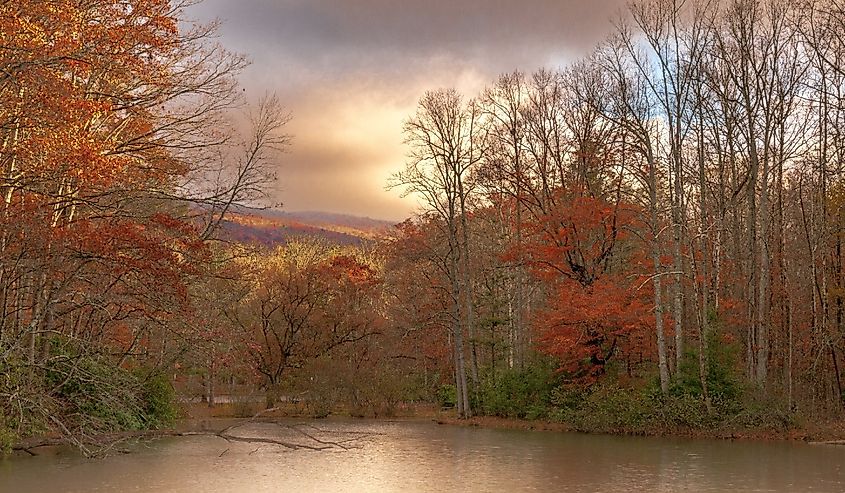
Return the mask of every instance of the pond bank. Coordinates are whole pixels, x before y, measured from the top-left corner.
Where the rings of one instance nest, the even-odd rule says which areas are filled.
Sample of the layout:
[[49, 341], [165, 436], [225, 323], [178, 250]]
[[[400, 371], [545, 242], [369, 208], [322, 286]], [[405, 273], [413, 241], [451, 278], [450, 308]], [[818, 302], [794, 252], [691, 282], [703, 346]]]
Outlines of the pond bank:
[[[397, 492], [486, 491], [600, 491], [655, 492], [694, 491], [702, 493], [732, 491], [843, 491], [845, 470], [830, 466], [845, 461], [845, 447], [811, 446], [799, 442], [702, 440], [626, 437], [577, 433], [545, 433], [487, 428], [488, 421], [476, 427], [438, 425], [431, 420], [395, 419], [354, 419], [334, 415], [327, 420], [289, 419], [250, 423], [226, 433], [192, 435], [120, 444], [129, 453], [112, 453], [99, 460], [89, 460], [72, 450], [53, 455], [0, 461], [0, 490], [21, 493], [40, 493], [44, 491], [85, 491], [114, 492], [142, 490], [153, 493], [254, 493], [283, 491], [374, 491]], [[225, 419], [205, 418], [214, 429], [227, 425]], [[240, 442], [232, 437], [251, 437]]]
[[[491, 416], [476, 416], [466, 419], [460, 419], [451, 411], [445, 411], [429, 406], [421, 406], [415, 409], [405, 409], [401, 415], [374, 417], [353, 416], [343, 412], [334, 413], [319, 420], [327, 422], [355, 420], [385, 422], [430, 422], [449, 427], [495, 429], [621, 436], [643, 436], [669, 438], [715, 439], [721, 440], [801, 442], [845, 446], [845, 421], [839, 420], [818, 421], [811, 425], [787, 430], [757, 429], [692, 429], [688, 428], [632, 430], [621, 429], [610, 432], [578, 429], [570, 424], [562, 422], [538, 419], [532, 420]], [[251, 421], [262, 422], [271, 422], [294, 419], [313, 420], [313, 416], [294, 409], [279, 409], [257, 416], [237, 416], [230, 405], [223, 404], [210, 408], [206, 405], [196, 403], [183, 408], [184, 414], [170, 429], [119, 432], [96, 437], [105, 447], [113, 452], [125, 452], [123, 448], [113, 446], [134, 439], [143, 440], [170, 437], [201, 435], [220, 436], [225, 430]], [[66, 446], [73, 445], [56, 436], [29, 437], [13, 447], [13, 455], [56, 455]]]
[[[389, 416], [365, 416], [370, 419], [395, 420], [427, 420], [442, 425], [537, 431], [572, 432], [615, 435], [723, 439], [724, 440], [765, 440], [819, 442], [841, 442], [845, 445], [845, 420], [839, 419], [816, 420], [791, 429], [781, 430], [766, 428], [734, 428], [722, 427], [711, 429], [680, 428], [629, 429], [621, 428], [610, 432], [585, 429], [580, 429], [568, 423], [543, 419], [533, 420], [492, 416], [474, 416], [468, 419], [459, 419], [453, 410], [443, 410], [434, 405], [416, 404], [398, 408], [395, 413]], [[218, 405], [212, 408], [200, 403], [193, 403], [183, 407], [186, 422], [195, 422], [210, 418], [248, 418], [253, 416], [238, 415], [235, 408], [227, 404]], [[297, 418], [310, 419], [315, 417], [297, 406], [280, 406], [276, 411], [261, 415], [265, 418]], [[361, 417], [342, 409], [330, 415], [341, 417]]]
[[439, 424], [445, 425], [538, 431], [572, 432], [609, 435], [721, 439], [726, 440], [759, 440], [792, 441], [845, 444], [845, 421], [827, 421], [804, 427], [789, 430], [753, 429], [701, 429], [679, 428], [669, 430], [647, 429], [622, 429], [611, 432], [597, 431], [578, 429], [567, 423], [543, 420], [528, 420], [490, 416], [477, 416], [467, 419], [460, 419], [454, 416], [443, 416], [434, 420]]

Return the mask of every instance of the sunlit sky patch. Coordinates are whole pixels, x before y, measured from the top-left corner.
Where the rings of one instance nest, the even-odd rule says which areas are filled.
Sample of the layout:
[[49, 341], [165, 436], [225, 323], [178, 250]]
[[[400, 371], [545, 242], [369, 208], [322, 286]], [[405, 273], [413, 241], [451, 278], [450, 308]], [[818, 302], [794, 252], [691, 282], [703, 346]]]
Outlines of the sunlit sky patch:
[[413, 113], [417, 100], [426, 90], [453, 86], [471, 98], [499, 74], [515, 70], [532, 71], [541, 67], [560, 67], [587, 52], [611, 30], [610, 19], [617, 15], [625, 0], [441, 0], [249, 0], [238, 2], [227, 0], [206, 0], [187, 12], [187, 16], [202, 21], [220, 18], [223, 22], [220, 40], [228, 49], [248, 55], [253, 63], [242, 76], [242, 84], [253, 100], [268, 92], [276, 92], [294, 117], [286, 129], [294, 136], [293, 145], [281, 161], [276, 196], [287, 210], [325, 210], [399, 221], [417, 208], [413, 197], [401, 199], [397, 190], [385, 191], [386, 179], [404, 165], [406, 150], [402, 143], [402, 121]]

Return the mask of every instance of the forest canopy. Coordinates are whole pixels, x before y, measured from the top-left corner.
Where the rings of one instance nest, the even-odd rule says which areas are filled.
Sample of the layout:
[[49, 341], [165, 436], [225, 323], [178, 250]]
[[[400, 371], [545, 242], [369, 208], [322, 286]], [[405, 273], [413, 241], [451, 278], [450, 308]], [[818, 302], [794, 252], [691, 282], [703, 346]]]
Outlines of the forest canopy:
[[257, 391], [265, 408], [301, 401], [316, 416], [340, 409], [355, 415], [385, 415], [408, 403], [436, 403], [466, 418], [475, 414], [559, 418], [585, 429], [636, 431], [647, 426], [712, 427], [724, 422], [791, 425], [797, 416], [832, 416], [843, 412], [844, 291], [842, 242], [845, 205], [845, 5], [839, 0], [635, 0], [595, 51], [563, 68], [501, 74], [476, 95], [432, 87], [402, 124], [408, 156], [387, 185], [421, 201], [419, 214], [378, 235], [367, 234], [339, 246], [316, 238], [281, 237], [274, 246], [233, 242], [224, 229], [268, 204], [289, 117], [275, 96], [247, 101], [236, 80], [248, 61], [216, 44], [216, 24], [194, 25], [185, 16], [186, 0], [23, 0], [0, 4], [0, 443], [6, 450], [24, 437], [49, 434], [93, 453], [108, 432], [168, 426], [178, 414], [174, 390], [213, 405], [218, 392], [244, 390], [246, 408]]

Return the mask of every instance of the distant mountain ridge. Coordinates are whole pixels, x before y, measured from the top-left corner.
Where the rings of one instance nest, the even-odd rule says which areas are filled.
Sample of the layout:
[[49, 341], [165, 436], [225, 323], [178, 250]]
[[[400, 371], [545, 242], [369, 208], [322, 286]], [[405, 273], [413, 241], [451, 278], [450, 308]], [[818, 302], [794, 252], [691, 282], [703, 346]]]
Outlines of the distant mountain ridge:
[[391, 228], [395, 223], [389, 221], [348, 214], [319, 211], [289, 211], [268, 210], [261, 211], [263, 215], [285, 219], [290, 219], [305, 224], [323, 227], [333, 230], [340, 228], [344, 228], [357, 233], [381, 233]]
[[285, 244], [290, 238], [304, 236], [321, 238], [330, 243], [341, 245], [360, 245], [377, 237], [391, 228], [394, 222], [352, 215], [319, 211], [282, 211], [273, 209], [257, 210], [239, 208], [232, 211], [221, 224], [223, 238], [232, 241], [253, 244], [258, 244], [271, 247]]

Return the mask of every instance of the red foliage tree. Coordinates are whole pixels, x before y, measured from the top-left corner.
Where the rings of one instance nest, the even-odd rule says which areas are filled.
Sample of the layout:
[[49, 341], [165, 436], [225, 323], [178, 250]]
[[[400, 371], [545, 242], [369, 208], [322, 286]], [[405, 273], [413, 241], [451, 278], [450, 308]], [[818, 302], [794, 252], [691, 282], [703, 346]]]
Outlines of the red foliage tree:
[[546, 281], [550, 288], [545, 308], [535, 318], [535, 327], [540, 337], [540, 350], [560, 358], [561, 368], [572, 379], [589, 382], [604, 373], [608, 362], [616, 355], [642, 343], [646, 329], [653, 325], [646, 263], [637, 247], [638, 237], [632, 233], [639, 226], [635, 208], [622, 202], [614, 204], [599, 198], [560, 192], [557, 198], [555, 208], [529, 225], [529, 239], [524, 243], [522, 256], [533, 268], [535, 275]]

